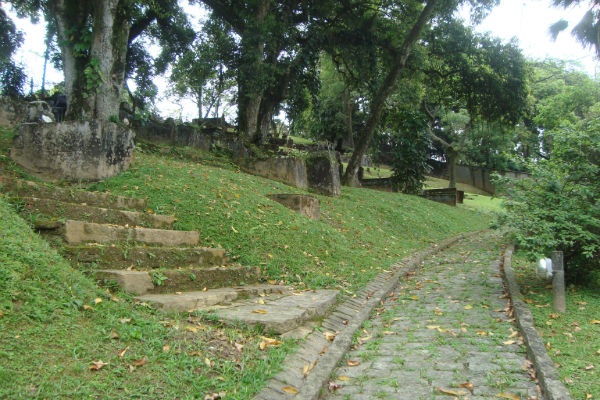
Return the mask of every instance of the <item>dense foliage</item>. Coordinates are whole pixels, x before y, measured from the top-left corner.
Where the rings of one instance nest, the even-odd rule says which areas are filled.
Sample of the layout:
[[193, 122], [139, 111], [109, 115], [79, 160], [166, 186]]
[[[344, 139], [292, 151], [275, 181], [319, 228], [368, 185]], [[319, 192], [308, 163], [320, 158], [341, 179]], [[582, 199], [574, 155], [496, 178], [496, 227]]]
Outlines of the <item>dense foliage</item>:
[[22, 67], [16, 65], [11, 58], [23, 41], [22, 33], [17, 30], [15, 25], [6, 14], [4, 10], [0, 8], [0, 93], [11, 96], [23, 95], [23, 90], [26, 80], [26, 76]]
[[532, 255], [548, 254], [553, 250], [561, 250], [565, 252], [567, 276], [570, 280], [588, 279], [592, 275], [600, 277], [600, 187], [600, 118], [596, 117], [571, 126], [556, 130], [552, 135], [553, 151], [549, 157], [531, 165], [532, 179], [516, 181], [505, 181], [508, 200], [504, 203], [507, 210], [505, 221], [512, 229], [520, 246]]

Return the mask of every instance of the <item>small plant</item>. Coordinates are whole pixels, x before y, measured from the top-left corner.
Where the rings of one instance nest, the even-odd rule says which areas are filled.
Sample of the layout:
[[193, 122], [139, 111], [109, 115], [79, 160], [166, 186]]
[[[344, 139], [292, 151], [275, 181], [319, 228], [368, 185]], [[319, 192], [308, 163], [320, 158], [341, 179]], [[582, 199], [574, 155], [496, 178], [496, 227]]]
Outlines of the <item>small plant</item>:
[[168, 279], [162, 272], [158, 271], [151, 271], [150, 274], [152, 282], [155, 286], [162, 286], [164, 282]]

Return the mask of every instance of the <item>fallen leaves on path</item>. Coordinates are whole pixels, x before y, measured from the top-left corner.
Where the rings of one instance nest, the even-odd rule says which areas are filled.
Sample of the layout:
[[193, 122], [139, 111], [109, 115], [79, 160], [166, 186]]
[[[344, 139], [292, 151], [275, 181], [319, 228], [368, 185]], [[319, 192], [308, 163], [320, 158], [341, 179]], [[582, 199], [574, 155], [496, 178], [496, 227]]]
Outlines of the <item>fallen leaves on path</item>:
[[[319, 355], [325, 355], [323, 354], [327, 353], [328, 349], [328, 346], [324, 346], [324, 347], [319, 353]], [[600, 353], [600, 350], [599, 351]]]
[[282, 391], [288, 394], [294, 394], [294, 395], [299, 393], [299, 392], [295, 387], [291, 386], [286, 386], [282, 388]]
[[318, 362], [318, 360], [316, 360], [316, 361], [310, 364], [305, 364], [303, 368], [303, 376], [306, 378], [310, 373], [316, 366]]
[[473, 383], [469, 382], [467, 382], [459, 385], [460, 387], [468, 389], [473, 395], [474, 386]]
[[501, 398], [512, 400], [520, 400], [520, 397], [516, 395], [509, 393], [501, 393], [497, 395], [496, 396], [496, 397]]
[[336, 336], [334, 333], [328, 332], [324, 332], [323, 335], [324, 335], [326, 340], [332, 343]]
[[258, 310], [253, 310], [252, 313], [259, 314], [265, 314], [269, 313], [265, 310], [261, 309], [256, 309]]
[[461, 390], [457, 391], [455, 391], [448, 389], [437, 387], [436, 390], [441, 393], [457, 397], [466, 395], [467, 394], [466, 392]]
[[341, 375], [336, 378], [340, 381], [349, 381], [353, 378], [351, 378], [347, 376]]
[[346, 363], [348, 366], [352, 367], [360, 365], [360, 361], [356, 360], [347, 360]]
[[334, 383], [336, 382], [330, 381], [328, 387], [328, 388], [330, 392], [334, 392], [344, 386], [342, 385]]

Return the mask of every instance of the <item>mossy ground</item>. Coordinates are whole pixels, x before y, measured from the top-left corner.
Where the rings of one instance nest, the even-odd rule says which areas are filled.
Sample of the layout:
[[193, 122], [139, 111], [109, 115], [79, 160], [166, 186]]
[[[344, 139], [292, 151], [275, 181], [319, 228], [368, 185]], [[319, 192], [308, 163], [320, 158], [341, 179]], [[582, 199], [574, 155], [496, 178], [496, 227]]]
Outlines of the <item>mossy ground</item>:
[[[73, 268], [40, 238], [4, 199], [0, 198], [0, 345], [0, 398], [149, 398], [203, 398], [206, 393], [226, 391], [230, 399], [247, 399], [260, 388], [294, 346], [294, 342], [287, 341], [264, 352], [259, 350], [260, 331], [225, 327], [207, 316], [194, 314], [164, 314], [137, 303], [125, 294], [103, 290], [86, 276]], [[176, 229], [199, 230], [204, 245], [228, 248], [234, 261], [263, 268], [265, 278], [303, 287], [332, 287], [352, 292], [360, 288], [379, 271], [414, 251], [461, 232], [481, 230], [491, 222], [486, 214], [450, 207], [412, 196], [345, 187], [339, 199], [317, 196], [321, 201], [322, 215], [321, 221], [312, 221], [266, 198], [269, 193], [303, 193], [297, 189], [269, 180], [241, 173], [226, 157], [187, 149], [141, 146], [131, 167], [126, 173], [101, 183], [87, 185], [87, 189], [148, 198], [149, 209], [154, 213], [176, 214]], [[0, 167], [7, 173], [30, 178], [7, 158], [12, 132], [3, 129], [0, 133]], [[89, 370], [91, 363], [100, 360], [109, 364], [98, 371]], [[130, 366], [146, 357], [146, 363], [131, 370]]]

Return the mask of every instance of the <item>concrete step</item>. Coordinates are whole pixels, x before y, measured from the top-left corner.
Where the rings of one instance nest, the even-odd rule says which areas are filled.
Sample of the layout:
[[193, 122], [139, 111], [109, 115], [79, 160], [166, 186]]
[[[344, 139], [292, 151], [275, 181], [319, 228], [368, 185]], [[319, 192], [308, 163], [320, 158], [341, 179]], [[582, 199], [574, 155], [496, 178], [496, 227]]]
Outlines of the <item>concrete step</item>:
[[204, 290], [257, 283], [261, 276], [259, 267], [236, 266], [234, 267], [221, 267], [195, 268], [142, 271], [116, 270], [98, 270], [93, 273], [97, 279], [107, 282], [114, 281], [127, 292], [136, 295], [169, 293]]
[[216, 289], [210, 289], [205, 291], [183, 292], [180, 294], [150, 294], [136, 297], [137, 300], [150, 304], [158, 308], [168, 311], [174, 311], [183, 312], [191, 310], [204, 310], [219, 304], [228, 303], [239, 299], [268, 294], [281, 294], [288, 293], [292, 290], [286, 286], [272, 285], [249, 285], [245, 286]]
[[79, 204], [84, 203], [87, 205], [106, 208], [123, 209], [146, 210], [147, 204], [146, 199], [129, 198], [98, 192], [90, 192], [75, 188], [66, 188], [50, 187], [37, 183], [4, 176], [0, 176], [0, 184], [4, 193], [8, 192], [14, 196], [19, 197], [32, 197], [50, 199], [65, 202], [75, 203]]
[[22, 202], [26, 210], [32, 213], [41, 214], [45, 216], [65, 219], [78, 220], [84, 220], [87, 222], [137, 226], [146, 226], [154, 228], [172, 228], [175, 218], [173, 215], [161, 215], [144, 213], [137, 211], [132, 211], [102, 208], [88, 205], [71, 203], [48, 199], [43, 199], [33, 197], [13, 198], [13, 200]]
[[310, 290], [283, 295], [272, 295], [257, 299], [240, 302], [229, 307], [217, 309], [216, 313], [224, 322], [233, 323], [243, 323], [247, 325], [261, 325], [268, 329], [280, 334], [293, 330], [310, 320], [323, 315], [336, 303], [338, 290]]
[[183, 231], [167, 230], [136, 227], [132, 228], [120, 226], [103, 224], [90, 223], [72, 220], [67, 220], [64, 225], [64, 238], [68, 244], [99, 243], [134, 242], [151, 245], [168, 246], [196, 246], [200, 242], [199, 233], [195, 231]]
[[131, 246], [114, 244], [112, 245], [81, 245], [77, 246], [69, 245], [64, 246], [61, 252], [63, 256], [71, 261], [73, 265], [77, 264], [96, 269], [126, 269], [132, 267], [146, 269], [172, 269], [182, 267], [222, 266], [228, 265], [230, 261], [224, 249], [195, 247], [189, 248], [171, 247], [159, 247]]

